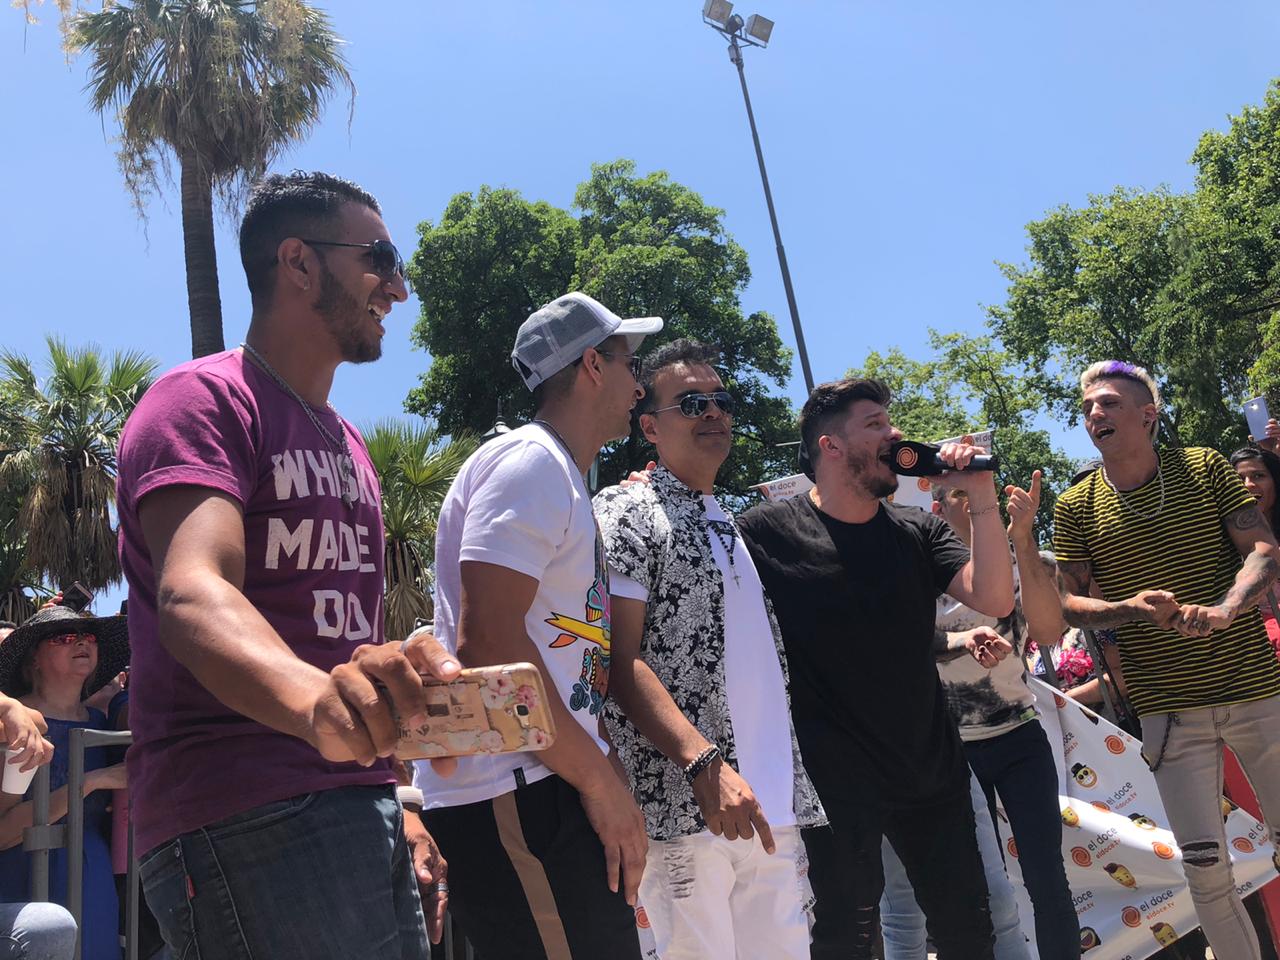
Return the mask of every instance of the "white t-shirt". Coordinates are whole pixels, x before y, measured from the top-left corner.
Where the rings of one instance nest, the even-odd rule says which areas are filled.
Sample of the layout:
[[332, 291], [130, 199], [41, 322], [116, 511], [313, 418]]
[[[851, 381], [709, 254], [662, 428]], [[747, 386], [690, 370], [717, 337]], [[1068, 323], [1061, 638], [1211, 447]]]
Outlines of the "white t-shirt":
[[[795, 825], [794, 780], [789, 718], [783, 674], [765, 608], [763, 589], [754, 564], [740, 537], [735, 536], [732, 567], [724, 546], [728, 534], [716, 535], [709, 527], [708, 532], [712, 553], [724, 580], [725, 618], [724, 684], [741, 777], [750, 785], [771, 827]], [[647, 588], [616, 570], [610, 569], [610, 586], [615, 595], [648, 602]], [[714, 496], [703, 495], [706, 519], [727, 522], [728, 518]]]
[[[585, 481], [567, 451], [545, 428], [532, 423], [486, 443], [466, 461], [446, 496], [437, 525], [435, 635], [450, 651], [456, 651], [461, 591], [460, 562], [479, 561], [502, 566], [536, 579], [540, 585], [525, 619], [525, 630], [546, 663], [548, 695], [559, 695], [577, 721], [603, 751], [597, 719], [607, 690], [610, 643], [609, 588], [603, 550]], [[459, 758], [458, 771], [450, 778], [437, 777], [425, 761], [415, 764], [414, 783], [424, 791], [426, 807], [449, 807], [491, 799], [517, 788], [516, 768], [530, 784], [552, 774], [533, 752]]]

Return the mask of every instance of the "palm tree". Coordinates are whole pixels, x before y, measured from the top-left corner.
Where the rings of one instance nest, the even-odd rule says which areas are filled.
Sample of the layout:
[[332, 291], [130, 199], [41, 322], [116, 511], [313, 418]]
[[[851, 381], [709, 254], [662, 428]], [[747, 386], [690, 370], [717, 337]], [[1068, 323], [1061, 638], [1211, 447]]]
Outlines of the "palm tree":
[[[21, 500], [16, 494], [9, 493], [0, 495], [0, 619], [20, 624], [36, 609], [30, 594], [38, 589], [37, 576], [30, 566], [25, 539], [18, 533], [18, 517]], [[4, 452], [0, 452], [0, 457], [6, 456]]]
[[430, 590], [433, 574], [436, 525], [442, 502], [458, 470], [479, 444], [475, 438], [464, 434], [446, 440], [436, 429], [424, 423], [385, 418], [362, 430], [382, 488], [382, 507], [385, 531], [385, 635], [393, 639], [403, 638], [413, 629], [416, 618], [430, 619], [434, 613]]
[[42, 386], [29, 359], [8, 350], [0, 353], [0, 435], [10, 439], [0, 463], [0, 498], [21, 497], [14, 530], [15, 541], [25, 543], [26, 563], [14, 569], [28, 570], [58, 586], [77, 580], [94, 591], [120, 581], [116, 536], [111, 520], [116, 469], [116, 447], [125, 421], [153, 379], [158, 363], [138, 352], [115, 353], [108, 363], [95, 348], [69, 348], [57, 337], [48, 337], [50, 376]]
[[119, 0], [100, 12], [74, 14], [67, 25], [68, 49], [92, 52], [88, 89], [94, 110], [117, 113], [120, 126], [119, 160], [123, 176], [139, 210], [167, 171], [170, 156], [176, 157], [180, 173], [181, 207], [193, 357], [224, 350], [213, 223], [213, 192], [231, 204], [286, 148], [303, 138], [319, 119], [326, 97], [339, 84], [355, 91], [328, 16], [302, 0]]

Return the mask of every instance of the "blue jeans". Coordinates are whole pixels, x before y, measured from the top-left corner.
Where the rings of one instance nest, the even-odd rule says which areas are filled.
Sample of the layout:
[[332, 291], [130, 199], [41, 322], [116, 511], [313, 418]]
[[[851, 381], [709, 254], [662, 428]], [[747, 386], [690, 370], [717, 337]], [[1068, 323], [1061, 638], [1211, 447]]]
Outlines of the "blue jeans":
[[144, 893], [175, 960], [429, 960], [429, 946], [415, 878], [403, 834], [402, 814], [391, 787], [344, 787], [266, 804], [181, 836], [148, 853], [140, 865]]
[[[976, 777], [971, 774], [970, 782], [978, 845], [988, 886], [990, 914], [995, 936], [994, 960], [1030, 960], [1028, 945], [1021, 931], [1014, 892], [1006, 872], [986, 798]], [[885, 960], [925, 960], [927, 954], [925, 917], [917, 902], [905, 868], [887, 839], [881, 844], [885, 883], [880, 905], [880, 914]]]
[[77, 932], [75, 921], [64, 907], [51, 903], [0, 903], [0, 960], [71, 960], [74, 954]]
[[1040, 960], [1078, 960], [1080, 929], [1062, 857], [1062, 825], [1057, 766], [1043, 727], [1036, 719], [994, 738], [965, 742], [967, 760], [991, 805], [998, 794], [1014, 840], [1024, 884], [1033, 908], [1037, 948]]

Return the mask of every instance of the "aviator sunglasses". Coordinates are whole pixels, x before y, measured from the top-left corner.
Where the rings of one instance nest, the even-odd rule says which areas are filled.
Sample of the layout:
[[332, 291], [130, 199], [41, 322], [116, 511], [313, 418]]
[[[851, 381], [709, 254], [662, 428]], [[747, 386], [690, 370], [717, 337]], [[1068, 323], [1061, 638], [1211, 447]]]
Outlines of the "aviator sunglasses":
[[404, 262], [398, 250], [390, 240], [380, 239], [367, 243], [353, 243], [299, 238], [305, 243], [315, 246], [330, 246], [368, 249], [373, 270], [386, 282], [393, 282], [397, 276], [406, 279]]
[[714, 402], [721, 412], [727, 416], [733, 416], [736, 402], [732, 395], [725, 391], [718, 391], [710, 393], [693, 393], [687, 394], [680, 398], [679, 402], [653, 411], [654, 414], [678, 408], [683, 416], [691, 419], [695, 419], [704, 415], [710, 402]]

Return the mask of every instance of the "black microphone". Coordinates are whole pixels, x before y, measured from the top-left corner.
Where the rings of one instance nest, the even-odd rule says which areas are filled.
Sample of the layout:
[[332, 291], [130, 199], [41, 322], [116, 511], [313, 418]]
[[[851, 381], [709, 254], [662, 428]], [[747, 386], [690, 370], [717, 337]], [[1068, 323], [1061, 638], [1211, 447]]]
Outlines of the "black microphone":
[[[938, 445], [903, 440], [893, 444], [890, 451], [892, 469], [896, 474], [906, 476], [936, 476], [955, 469], [940, 461], [937, 456], [940, 449]], [[974, 455], [967, 466], [960, 468], [964, 471], [994, 471], [999, 469], [999, 457], [992, 455]]]

